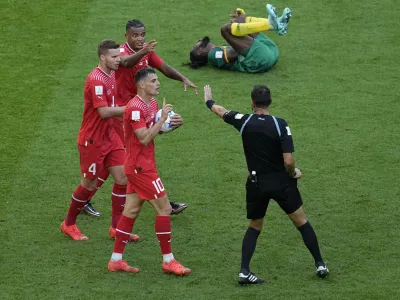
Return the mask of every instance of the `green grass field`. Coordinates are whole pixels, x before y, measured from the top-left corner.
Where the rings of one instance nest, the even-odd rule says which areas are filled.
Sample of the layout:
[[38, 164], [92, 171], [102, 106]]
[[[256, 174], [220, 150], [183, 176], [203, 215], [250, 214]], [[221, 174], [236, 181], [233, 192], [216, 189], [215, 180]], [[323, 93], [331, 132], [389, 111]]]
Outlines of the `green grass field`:
[[[4, 0], [0, 2], [1, 62], [1, 111], [0, 166], [1, 170], [0, 233], [0, 299], [339, 299], [400, 299], [400, 289], [396, 287], [400, 273], [399, 250], [399, 196], [400, 134], [399, 60], [400, 45], [397, 1], [326, 1], [274, 1], [280, 12], [286, 6], [292, 7], [293, 17], [287, 36], [269, 35], [280, 48], [280, 61], [271, 72], [255, 75], [233, 73], [209, 67], [194, 71], [180, 65], [188, 60], [188, 52], [196, 40], [208, 34], [214, 42], [222, 43], [218, 28], [228, 21], [228, 14], [233, 8], [243, 7], [250, 16], [266, 16], [263, 1], [160, 1], [152, 0], [142, 1], [49, 1]], [[146, 25], [148, 38], [158, 40], [157, 53], [168, 63], [186, 75], [202, 89], [204, 84], [211, 84], [216, 102], [245, 113], [250, 110], [250, 91], [254, 84], [267, 84], [273, 92], [272, 113], [288, 120], [294, 137], [297, 164], [303, 173], [300, 188], [305, 203], [304, 209], [318, 236], [322, 252], [332, 274], [323, 282], [314, 276], [313, 260], [302, 243], [300, 235], [275, 203], [271, 204], [251, 269], [266, 280], [265, 285], [241, 288], [236, 283], [240, 262], [241, 239], [247, 227], [244, 205], [244, 185], [246, 170], [239, 134], [209, 112], [203, 104], [202, 93], [196, 97], [191, 90], [184, 94], [181, 84], [160, 76], [162, 86], [160, 98], [165, 97], [185, 119], [185, 125], [174, 133], [157, 138], [157, 155], [159, 170], [171, 199], [191, 204], [185, 212], [173, 218], [173, 252], [180, 261], [194, 270], [188, 278], [176, 278], [162, 273], [159, 247], [154, 232], [154, 211], [147, 205], [134, 228], [141, 237], [140, 243], [127, 246], [125, 259], [142, 270], [139, 274], [110, 274], [105, 270], [114, 244], [108, 237], [111, 181], [94, 197], [94, 206], [104, 214], [101, 218], [79, 216], [78, 225], [91, 239], [87, 242], [74, 242], [60, 233], [59, 226], [66, 214], [72, 193], [79, 181], [79, 160], [75, 141], [81, 121], [84, 79], [97, 63], [96, 48], [101, 39], [111, 38], [123, 43], [126, 20], [139, 17]]]

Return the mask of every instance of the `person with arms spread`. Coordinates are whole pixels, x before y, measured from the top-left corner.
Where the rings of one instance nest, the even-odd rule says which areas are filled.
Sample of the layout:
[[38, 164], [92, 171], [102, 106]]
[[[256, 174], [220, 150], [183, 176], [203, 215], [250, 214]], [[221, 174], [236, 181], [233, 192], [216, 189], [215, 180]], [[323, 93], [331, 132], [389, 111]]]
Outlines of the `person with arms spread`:
[[[183, 82], [185, 92], [188, 87], [192, 87], [197, 95], [197, 86], [186, 77], [180, 73], [175, 69], [166, 63], [158, 56], [154, 50], [157, 43], [153, 40], [145, 42], [146, 35], [145, 26], [140, 20], [129, 20], [126, 25], [126, 32], [125, 34], [126, 42], [120, 46], [121, 56], [121, 62], [116, 73], [116, 79], [118, 90], [118, 96], [116, 102], [117, 106], [125, 106], [137, 93], [137, 89], [135, 81], [135, 75], [139, 70], [150, 67], [158, 70], [168, 78]], [[121, 139], [124, 140], [124, 131], [121, 117], [115, 119], [114, 127]], [[188, 204], [171, 202], [173, 214], [178, 214], [188, 207]], [[106, 169], [99, 177], [98, 188], [104, 183], [109, 174]], [[92, 215], [98, 215], [89, 202], [84, 210]]]

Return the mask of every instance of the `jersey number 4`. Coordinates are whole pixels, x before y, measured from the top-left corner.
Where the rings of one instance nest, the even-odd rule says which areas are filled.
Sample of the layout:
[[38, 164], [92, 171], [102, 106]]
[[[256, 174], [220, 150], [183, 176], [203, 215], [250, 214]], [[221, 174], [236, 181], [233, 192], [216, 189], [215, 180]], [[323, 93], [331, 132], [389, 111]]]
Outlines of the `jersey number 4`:
[[157, 192], [157, 194], [159, 194], [165, 190], [165, 189], [162, 183], [160, 178], [158, 178], [154, 181], [152, 181], [152, 183], [155, 188]]
[[96, 163], [93, 163], [93, 165], [92, 163], [88, 169], [89, 172], [93, 173], [94, 176], [96, 173]]

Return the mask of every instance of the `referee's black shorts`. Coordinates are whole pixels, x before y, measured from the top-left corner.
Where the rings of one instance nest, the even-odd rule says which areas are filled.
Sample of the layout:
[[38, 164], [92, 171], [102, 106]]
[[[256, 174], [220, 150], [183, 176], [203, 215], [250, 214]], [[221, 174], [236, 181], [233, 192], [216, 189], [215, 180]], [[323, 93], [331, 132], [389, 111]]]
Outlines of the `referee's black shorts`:
[[260, 219], [265, 217], [269, 202], [271, 199], [275, 200], [286, 214], [291, 214], [301, 207], [303, 203], [300, 193], [297, 187], [297, 179], [291, 178], [287, 173], [273, 173], [275, 174], [258, 175], [256, 184], [248, 178], [246, 184], [246, 199], [247, 219]]

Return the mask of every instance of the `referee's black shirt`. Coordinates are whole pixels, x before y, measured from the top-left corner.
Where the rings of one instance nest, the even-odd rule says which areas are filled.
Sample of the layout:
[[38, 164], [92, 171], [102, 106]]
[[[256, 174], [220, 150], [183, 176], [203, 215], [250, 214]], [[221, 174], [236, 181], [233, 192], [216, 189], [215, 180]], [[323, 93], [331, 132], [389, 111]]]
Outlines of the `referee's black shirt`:
[[290, 153], [294, 152], [294, 146], [290, 130], [285, 120], [269, 115], [246, 114], [244, 115], [236, 111], [228, 111], [223, 117], [225, 122], [234, 126], [240, 133], [242, 137], [244, 151], [249, 172], [256, 171], [259, 175], [280, 172], [286, 172], [283, 157], [283, 153]]

